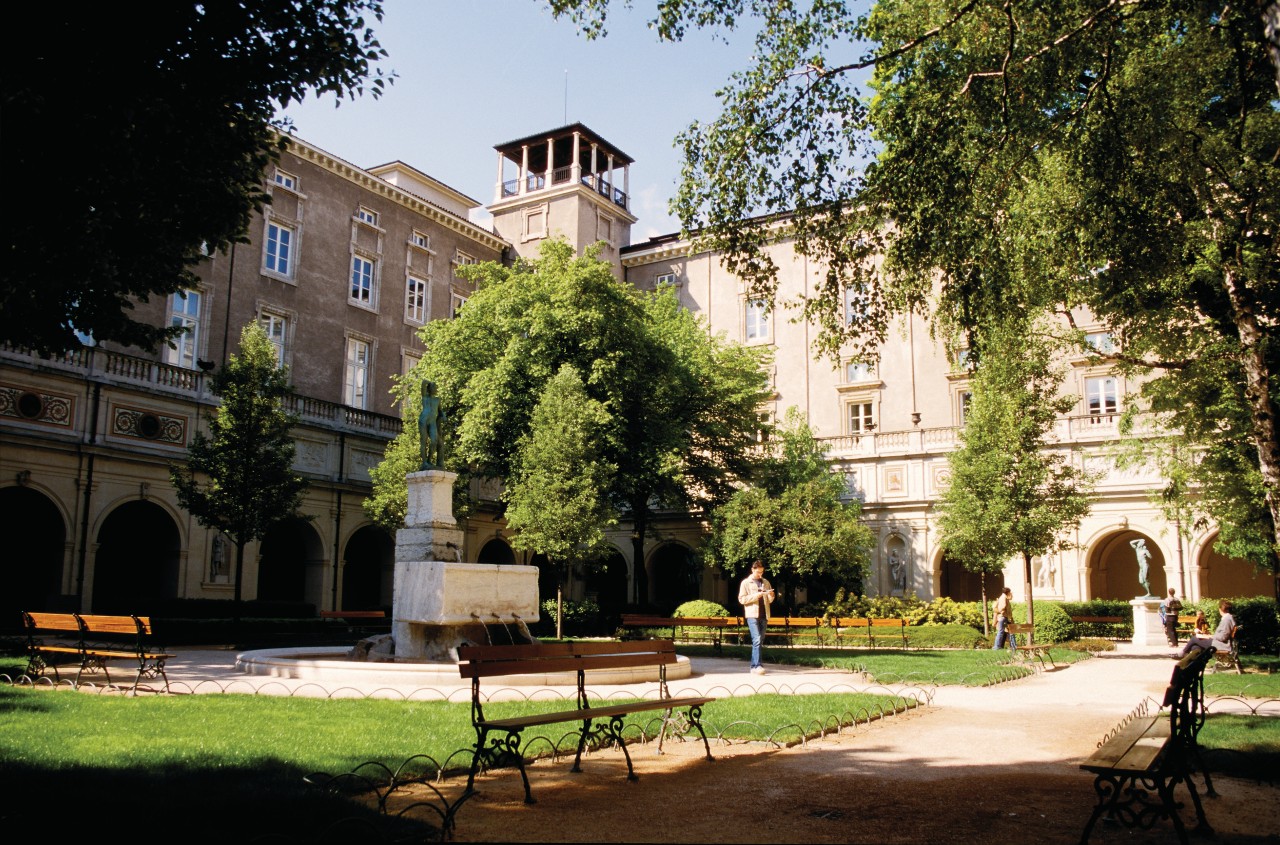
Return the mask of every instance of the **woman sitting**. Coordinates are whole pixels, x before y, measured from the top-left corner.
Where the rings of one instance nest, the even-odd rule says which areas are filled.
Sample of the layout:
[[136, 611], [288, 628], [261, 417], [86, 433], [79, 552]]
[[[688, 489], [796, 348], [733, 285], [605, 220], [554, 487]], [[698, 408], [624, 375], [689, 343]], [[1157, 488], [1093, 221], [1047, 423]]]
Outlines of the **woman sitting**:
[[1230, 601], [1224, 599], [1218, 604], [1221, 616], [1219, 623], [1211, 638], [1200, 634], [1200, 627], [1203, 622], [1203, 611], [1198, 613], [1196, 623], [1197, 634], [1191, 637], [1177, 657], [1178, 660], [1188, 655], [1192, 649], [1204, 650], [1211, 646], [1219, 653], [1229, 652], [1231, 648], [1231, 641], [1235, 634], [1236, 624], [1231, 612], [1233, 607]]

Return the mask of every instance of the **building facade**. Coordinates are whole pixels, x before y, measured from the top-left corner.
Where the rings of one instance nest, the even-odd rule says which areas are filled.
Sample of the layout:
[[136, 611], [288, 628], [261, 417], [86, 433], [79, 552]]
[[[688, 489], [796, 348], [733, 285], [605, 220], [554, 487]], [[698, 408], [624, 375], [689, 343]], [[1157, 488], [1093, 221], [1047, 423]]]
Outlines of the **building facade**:
[[[771, 416], [797, 406], [830, 449], [829, 456], [877, 537], [868, 591], [977, 599], [977, 579], [944, 555], [937, 542], [936, 505], [969, 398], [963, 352], [935, 341], [921, 317], [898, 322], [874, 363], [814, 355], [815, 326], [792, 318], [782, 303], [803, 296], [820, 272], [781, 239], [773, 248], [781, 272], [777, 303], [754, 300], [716, 258], [672, 235], [632, 245], [628, 155], [579, 123], [499, 145], [491, 230], [467, 219], [479, 203], [399, 161], [363, 170], [296, 138], [265, 180], [273, 199], [242, 243], [201, 263], [193, 290], [136, 307], [140, 318], [185, 329], [174, 345], [150, 355], [101, 343], [48, 360], [19, 349], [0, 348], [0, 513], [6, 525], [5, 568], [14, 580], [0, 606], [4, 619], [34, 607], [133, 613], [172, 600], [231, 598], [232, 550], [226, 538], [204, 528], [179, 507], [167, 474], [216, 401], [208, 391], [208, 373], [229, 359], [244, 324], [259, 321], [291, 371], [298, 415], [296, 468], [310, 481], [301, 519], [286, 521], [247, 549], [244, 598], [342, 610], [391, 606], [392, 539], [361, 510], [370, 487], [368, 471], [401, 427], [392, 378], [408, 371], [424, 352], [416, 331], [427, 321], [452, 317], [471, 291], [456, 269], [469, 263], [535, 256], [545, 238], [562, 237], [580, 249], [597, 241], [619, 277], [642, 289], [675, 284], [683, 304], [733, 340], [770, 347], [773, 356]], [[1139, 589], [1131, 541], [1142, 537], [1152, 551], [1151, 591], [1173, 586], [1184, 596], [1271, 594], [1271, 579], [1213, 552], [1214, 530], [1198, 529], [1184, 542], [1149, 501], [1160, 480], [1140, 471], [1117, 472], [1105, 455], [1130, 385], [1091, 357], [1073, 359], [1064, 391], [1080, 398], [1075, 411], [1058, 421], [1055, 444], [1074, 464], [1101, 472], [1091, 512], [1071, 538], [1074, 549], [1034, 561], [1035, 595], [1049, 599], [1132, 598]], [[645, 603], [667, 609], [688, 598], [706, 597], [733, 607], [735, 574], [702, 569], [696, 557], [704, 536], [702, 514], [659, 513], [638, 561], [625, 525], [604, 571], [572, 578], [570, 596], [598, 598], [605, 607]], [[499, 563], [545, 563], [509, 547], [493, 487], [475, 486], [480, 509], [466, 524], [465, 559]], [[1021, 563], [1009, 563], [1007, 583], [1021, 584]], [[1110, 343], [1104, 326], [1090, 327], [1096, 344]], [[555, 594], [550, 568], [542, 581], [544, 596]]]

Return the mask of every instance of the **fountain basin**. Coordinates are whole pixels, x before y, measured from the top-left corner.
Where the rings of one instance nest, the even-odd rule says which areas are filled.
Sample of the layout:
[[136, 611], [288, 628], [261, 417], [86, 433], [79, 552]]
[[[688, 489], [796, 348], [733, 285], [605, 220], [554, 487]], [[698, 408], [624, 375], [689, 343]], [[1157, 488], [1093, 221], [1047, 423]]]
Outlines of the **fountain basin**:
[[[463, 686], [469, 683], [460, 677], [457, 662], [436, 661], [414, 662], [363, 662], [346, 660], [347, 648], [294, 647], [246, 651], [236, 655], [236, 669], [250, 675], [306, 680], [330, 684], [349, 683], [424, 686]], [[649, 666], [603, 670], [586, 670], [586, 683], [618, 685], [659, 681], [659, 667]], [[508, 676], [503, 678], [504, 684], [511, 686], [576, 686], [576, 672], [564, 672]], [[667, 667], [667, 681], [691, 677], [692, 673], [689, 657], [677, 655], [677, 662]]]

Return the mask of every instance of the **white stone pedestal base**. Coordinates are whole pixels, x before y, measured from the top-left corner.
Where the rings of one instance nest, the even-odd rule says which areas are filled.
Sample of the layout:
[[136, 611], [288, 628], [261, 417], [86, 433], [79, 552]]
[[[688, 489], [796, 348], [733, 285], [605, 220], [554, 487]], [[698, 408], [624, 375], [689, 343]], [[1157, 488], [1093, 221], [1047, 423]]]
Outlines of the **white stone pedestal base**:
[[1134, 599], [1130, 603], [1133, 608], [1133, 644], [1151, 646], [1167, 646], [1167, 638], [1164, 630], [1159, 621], [1159, 613], [1160, 597], [1139, 597]]

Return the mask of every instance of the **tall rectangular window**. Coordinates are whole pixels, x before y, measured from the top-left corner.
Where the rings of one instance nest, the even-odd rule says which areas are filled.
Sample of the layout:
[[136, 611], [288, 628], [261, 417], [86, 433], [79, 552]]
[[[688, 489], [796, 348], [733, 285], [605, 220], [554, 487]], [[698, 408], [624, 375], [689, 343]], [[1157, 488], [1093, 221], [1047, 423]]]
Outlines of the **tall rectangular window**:
[[1118, 409], [1118, 390], [1117, 381], [1114, 376], [1106, 376], [1086, 379], [1086, 395], [1087, 411], [1094, 423], [1102, 422], [1104, 418], [1117, 413]]
[[451, 293], [450, 312], [450, 317], [455, 318], [457, 317], [461, 309], [467, 301], [467, 297], [461, 295], [456, 293]]
[[285, 362], [287, 327], [287, 318], [278, 314], [263, 311], [260, 317], [260, 322], [276, 352], [277, 366], [283, 366]]
[[851, 402], [848, 406], [849, 434], [856, 434], [868, 433], [874, 430], [873, 402]]
[[193, 290], [185, 290], [171, 295], [169, 302], [169, 326], [182, 329], [180, 333], [171, 340], [172, 347], [166, 346], [164, 358], [167, 363], [195, 370], [198, 352], [201, 294]]
[[370, 346], [366, 341], [348, 337], [344, 381], [344, 404], [361, 410], [367, 407], [367, 392], [370, 362]]
[[355, 255], [352, 260], [351, 287], [350, 297], [352, 301], [368, 306], [372, 306], [374, 271], [374, 262], [359, 255]]
[[269, 271], [288, 277], [292, 277], [294, 232], [292, 228], [271, 221], [267, 226], [267, 232], [264, 261], [265, 268]]
[[409, 275], [407, 279], [405, 319], [411, 322], [420, 323], [425, 322], [425, 310], [427, 282]]
[[868, 311], [868, 304], [866, 295], [855, 288], [847, 288], [844, 292], [844, 320], [846, 324], [855, 324], [865, 319]]
[[769, 316], [766, 309], [766, 304], [764, 300], [748, 300], [745, 307], [745, 336], [747, 340], [763, 340], [768, 338], [769, 332]]

